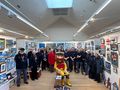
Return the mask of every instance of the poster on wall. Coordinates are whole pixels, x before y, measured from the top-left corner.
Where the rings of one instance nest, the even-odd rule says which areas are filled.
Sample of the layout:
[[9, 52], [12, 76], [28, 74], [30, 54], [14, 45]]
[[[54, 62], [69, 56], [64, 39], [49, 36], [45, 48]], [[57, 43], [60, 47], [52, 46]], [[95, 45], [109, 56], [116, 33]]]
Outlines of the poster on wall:
[[119, 90], [119, 88], [116, 82], [114, 82], [113, 85], [113, 89], [111, 90]]
[[111, 52], [107, 51], [107, 60], [111, 62]]
[[0, 50], [4, 50], [5, 46], [5, 39], [0, 39]]
[[65, 43], [65, 49], [75, 48], [73, 47], [75, 47], [75, 43]]
[[39, 48], [45, 48], [45, 44], [44, 43], [40, 43], [39, 46]]
[[112, 51], [118, 51], [118, 44], [111, 44], [110, 46]]
[[113, 66], [118, 67], [118, 56], [117, 52], [111, 52], [111, 61]]
[[118, 36], [115, 36], [110, 38], [111, 42], [111, 44], [119, 43], [118, 42]]
[[64, 43], [57, 43], [57, 44], [56, 48], [59, 49], [64, 50]]
[[118, 74], [118, 68], [114, 67], [113, 67], [113, 72], [117, 74]]
[[120, 42], [118, 45], [118, 52], [120, 56]]
[[110, 73], [111, 75], [111, 63], [110, 63], [106, 61], [105, 62], [105, 68], [106, 72]]
[[82, 48], [82, 43], [78, 42], [80, 43], [77, 43], [77, 47], [78, 49]]
[[56, 43], [47, 43], [46, 46], [46, 48], [49, 48], [56, 49]]
[[10, 48], [14, 46], [14, 41], [12, 40], [6, 40], [6, 48]]

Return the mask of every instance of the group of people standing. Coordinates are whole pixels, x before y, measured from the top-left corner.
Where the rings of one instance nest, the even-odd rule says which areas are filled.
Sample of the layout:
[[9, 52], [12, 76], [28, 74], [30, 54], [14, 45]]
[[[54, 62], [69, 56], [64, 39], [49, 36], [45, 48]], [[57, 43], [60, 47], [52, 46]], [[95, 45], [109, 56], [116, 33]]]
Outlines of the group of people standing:
[[65, 61], [67, 65], [68, 71], [71, 72], [74, 70], [76, 73], [80, 73], [80, 72], [85, 75], [89, 75], [89, 78], [96, 80], [97, 82], [101, 82], [101, 77], [100, 79], [102, 72], [103, 74], [104, 67], [104, 63], [103, 58], [99, 57], [101, 56], [96, 53], [95, 55], [93, 52], [87, 51], [84, 49], [77, 49], [73, 48], [64, 50], [57, 50], [49, 49], [49, 51], [48, 51], [45, 49], [38, 49], [38, 51], [35, 51], [32, 49], [31, 48], [27, 54], [25, 53], [24, 52], [25, 49], [24, 48], [20, 48], [18, 53], [15, 57], [16, 66], [17, 74], [17, 84], [18, 88], [20, 86], [20, 82], [21, 72], [23, 72], [24, 78], [24, 83], [27, 84], [28, 84], [27, 77], [27, 68], [29, 67], [31, 71], [31, 79], [34, 80], [38, 79], [37, 74], [37, 68], [41, 68], [43, 70], [47, 70], [51, 72], [51, 73], [54, 72], [54, 68], [56, 52], [60, 51], [64, 52]]
[[69, 71], [72, 72], [73, 70], [77, 73], [81, 73], [80, 72], [85, 75], [88, 75], [89, 77], [90, 78], [96, 80], [98, 83], [101, 82], [101, 76], [103, 75], [104, 67], [104, 60], [98, 53], [94, 53], [89, 51], [85, 51], [87, 50], [80, 48], [82, 49], [76, 49], [72, 48], [65, 51], [65, 58], [67, 65]]

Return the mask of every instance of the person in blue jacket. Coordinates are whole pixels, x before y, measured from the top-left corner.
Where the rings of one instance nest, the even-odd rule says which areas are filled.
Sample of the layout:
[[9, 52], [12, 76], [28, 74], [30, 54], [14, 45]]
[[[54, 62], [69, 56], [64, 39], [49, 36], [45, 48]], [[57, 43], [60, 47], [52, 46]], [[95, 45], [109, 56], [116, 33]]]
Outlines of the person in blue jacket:
[[24, 48], [20, 48], [20, 49], [18, 53], [15, 57], [14, 59], [16, 63], [17, 79], [17, 86], [20, 87], [20, 82], [21, 74], [23, 71], [24, 79], [24, 83], [27, 84], [28, 84], [27, 77], [27, 69], [28, 65], [27, 60], [27, 56], [24, 52], [25, 49]]

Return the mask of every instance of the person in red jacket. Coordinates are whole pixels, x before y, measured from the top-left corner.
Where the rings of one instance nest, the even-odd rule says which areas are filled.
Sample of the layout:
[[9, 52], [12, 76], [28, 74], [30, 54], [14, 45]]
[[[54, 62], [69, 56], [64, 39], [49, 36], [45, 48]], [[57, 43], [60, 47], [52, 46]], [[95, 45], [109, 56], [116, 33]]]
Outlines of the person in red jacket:
[[50, 72], [54, 72], [54, 68], [55, 60], [55, 52], [52, 48], [48, 55], [48, 60], [50, 68], [49, 66], [50, 69]]

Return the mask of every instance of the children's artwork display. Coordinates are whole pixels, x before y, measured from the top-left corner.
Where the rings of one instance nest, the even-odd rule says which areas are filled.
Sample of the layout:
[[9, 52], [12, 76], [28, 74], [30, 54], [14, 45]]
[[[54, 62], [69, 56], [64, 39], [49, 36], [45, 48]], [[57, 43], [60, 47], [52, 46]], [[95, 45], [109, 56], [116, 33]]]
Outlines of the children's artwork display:
[[0, 39], [0, 50], [4, 50], [5, 48], [5, 39]]
[[111, 63], [110, 63], [106, 61], [105, 64], [105, 70], [109, 73], [111, 74]]
[[111, 44], [110, 46], [112, 51], [118, 51], [118, 44]]
[[111, 52], [111, 61], [113, 66], [118, 67], [118, 53], [116, 52]]
[[59, 49], [64, 50], [64, 43], [57, 43], [57, 44], [56, 48]]

